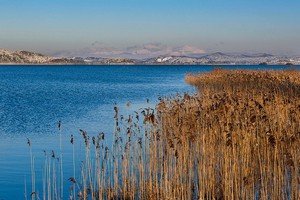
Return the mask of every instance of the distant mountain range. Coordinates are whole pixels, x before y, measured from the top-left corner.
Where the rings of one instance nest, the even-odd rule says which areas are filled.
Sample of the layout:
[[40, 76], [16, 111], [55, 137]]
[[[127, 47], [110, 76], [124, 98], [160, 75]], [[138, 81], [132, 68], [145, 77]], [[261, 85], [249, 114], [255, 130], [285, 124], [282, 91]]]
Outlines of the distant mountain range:
[[93, 64], [102, 65], [117, 64], [140, 65], [252, 65], [250, 64], [257, 65], [259, 64], [264, 65], [300, 65], [300, 56], [277, 56], [269, 54], [264, 53], [258, 54], [227, 54], [220, 52], [208, 54], [204, 54], [193, 57], [194, 56], [167, 56], [169, 55], [154, 57], [156, 58], [142, 59], [114, 58], [85, 57], [74, 57], [70, 58], [58, 57], [53, 57], [47, 56], [37, 53], [26, 51], [12, 51], [8, 50], [0, 49], [0, 64]]

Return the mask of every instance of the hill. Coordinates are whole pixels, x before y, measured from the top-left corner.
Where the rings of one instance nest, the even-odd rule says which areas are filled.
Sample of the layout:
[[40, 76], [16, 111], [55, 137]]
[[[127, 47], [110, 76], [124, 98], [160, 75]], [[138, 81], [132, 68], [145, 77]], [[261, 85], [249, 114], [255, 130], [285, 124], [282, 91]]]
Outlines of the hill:
[[77, 60], [66, 58], [56, 57], [52, 57], [44, 55], [37, 53], [26, 51], [14, 51], [2, 49], [0, 49], [0, 64], [71, 64], [84, 63], [82, 62]]

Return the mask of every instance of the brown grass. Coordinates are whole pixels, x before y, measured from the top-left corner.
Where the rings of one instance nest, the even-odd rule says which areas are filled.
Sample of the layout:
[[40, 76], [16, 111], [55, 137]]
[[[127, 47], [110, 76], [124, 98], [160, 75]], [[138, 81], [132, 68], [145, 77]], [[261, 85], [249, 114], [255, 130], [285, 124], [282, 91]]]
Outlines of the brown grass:
[[90, 138], [85, 131], [81, 130], [86, 145], [85, 152], [86, 156], [81, 168], [81, 176], [69, 178], [70, 184], [77, 189], [79, 196], [72, 194], [82, 199], [185, 199], [299, 199], [300, 168], [300, 72], [295, 70], [275, 71], [250, 71], [218, 69], [204, 74], [191, 74], [186, 76], [186, 82], [198, 88], [200, 93], [192, 96], [188, 94], [162, 99], [155, 109], [144, 108], [140, 114], [136, 112], [128, 116], [124, 116], [119, 113], [119, 108], [115, 106], [115, 129], [113, 143], [111, 147], [107, 145], [105, 133], [93, 137], [90, 145]]
[[[176, 98], [162, 102], [163, 106], [159, 107], [160, 113], [160, 119], [165, 135], [169, 142], [169, 148], [180, 153], [178, 159], [187, 161], [181, 168], [194, 169], [188, 179], [194, 185], [182, 184], [187, 186], [179, 192], [187, 195], [190, 188], [196, 188], [199, 199], [299, 199], [299, 162], [300, 154], [298, 149], [300, 142], [300, 71], [242, 71], [218, 69], [206, 74], [192, 75], [186, 75], [186, 82], [199, 88], [199, 95], [191, 97], [186, 94], [183, 98]], [[184, 172], [181, 177], [187, 177]]]

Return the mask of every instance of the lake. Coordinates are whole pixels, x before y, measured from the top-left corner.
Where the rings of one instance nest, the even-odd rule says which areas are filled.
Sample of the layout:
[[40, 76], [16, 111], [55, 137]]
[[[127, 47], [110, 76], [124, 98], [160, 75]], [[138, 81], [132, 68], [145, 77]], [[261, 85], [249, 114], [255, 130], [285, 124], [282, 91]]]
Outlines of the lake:
[[[62, 121], [64, 172], [66, 188], [70, 185], [67, 179], [72, 176], [71, 152], [70, 135], [73, 134], [77, 148], [81, 148], [83, 142], [79, 133], [79, 129], [83, 129], [91, 135], [95, 135], [102, 131], [111, 136], [114, 130], [114, 106], [118, 106], [121, 113], [127, 114], [135, 110], [149, 106], [154, 107], [160, 96], [167, 96], [185, 92], [195, 93], [195, 89], [184, 83], [184, 74], [192, 72], [197, 73], [211, 71], [213, 66], [0, 66], [0, 73], [0, 200], [15, 199], [24, 199], [24, 194], [27, 190], [27, 197], [30, 197], [31, 185], [30, 160], [29, 149], [27, 143], [27, 137], [31, 141], [35, 164], [37, 191], [42, 197], [42, 173], [44, 157], [44, 149], [48, 154], [53, 150], [58, 153], [59, 147], [59, 139], [58, 120]], [[287, 66], [224, 66], [224, 68], [273, 69], [281, 69]], [[65, 189], [65, 200], [69, 191]], [[81, 155], [77, 159], [80, 163]]]

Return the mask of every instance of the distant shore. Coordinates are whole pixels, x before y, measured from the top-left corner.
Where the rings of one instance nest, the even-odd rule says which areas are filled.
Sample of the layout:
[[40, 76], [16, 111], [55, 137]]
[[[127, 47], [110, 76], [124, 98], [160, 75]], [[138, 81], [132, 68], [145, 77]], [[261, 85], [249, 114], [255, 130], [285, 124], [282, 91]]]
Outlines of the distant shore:
[[43, 55], [43, 54], [26, 51], [12, 51], [8, 50], [0, 49], [0, 65], [229, 65], [227, 66], [243, 65], [300, 65], [300, 56], [279, 56], [267, 54], [251, 54], [247, 55], [243, 54], [225, 54], [220, 52], [208, 54], [194, 55], [189, 56], [185, 55], [179, 56], [163, 55], [151, 58], [112, 58], [90, 57], [74, 57], [70, 58], [62, 57], [54, 57]]

